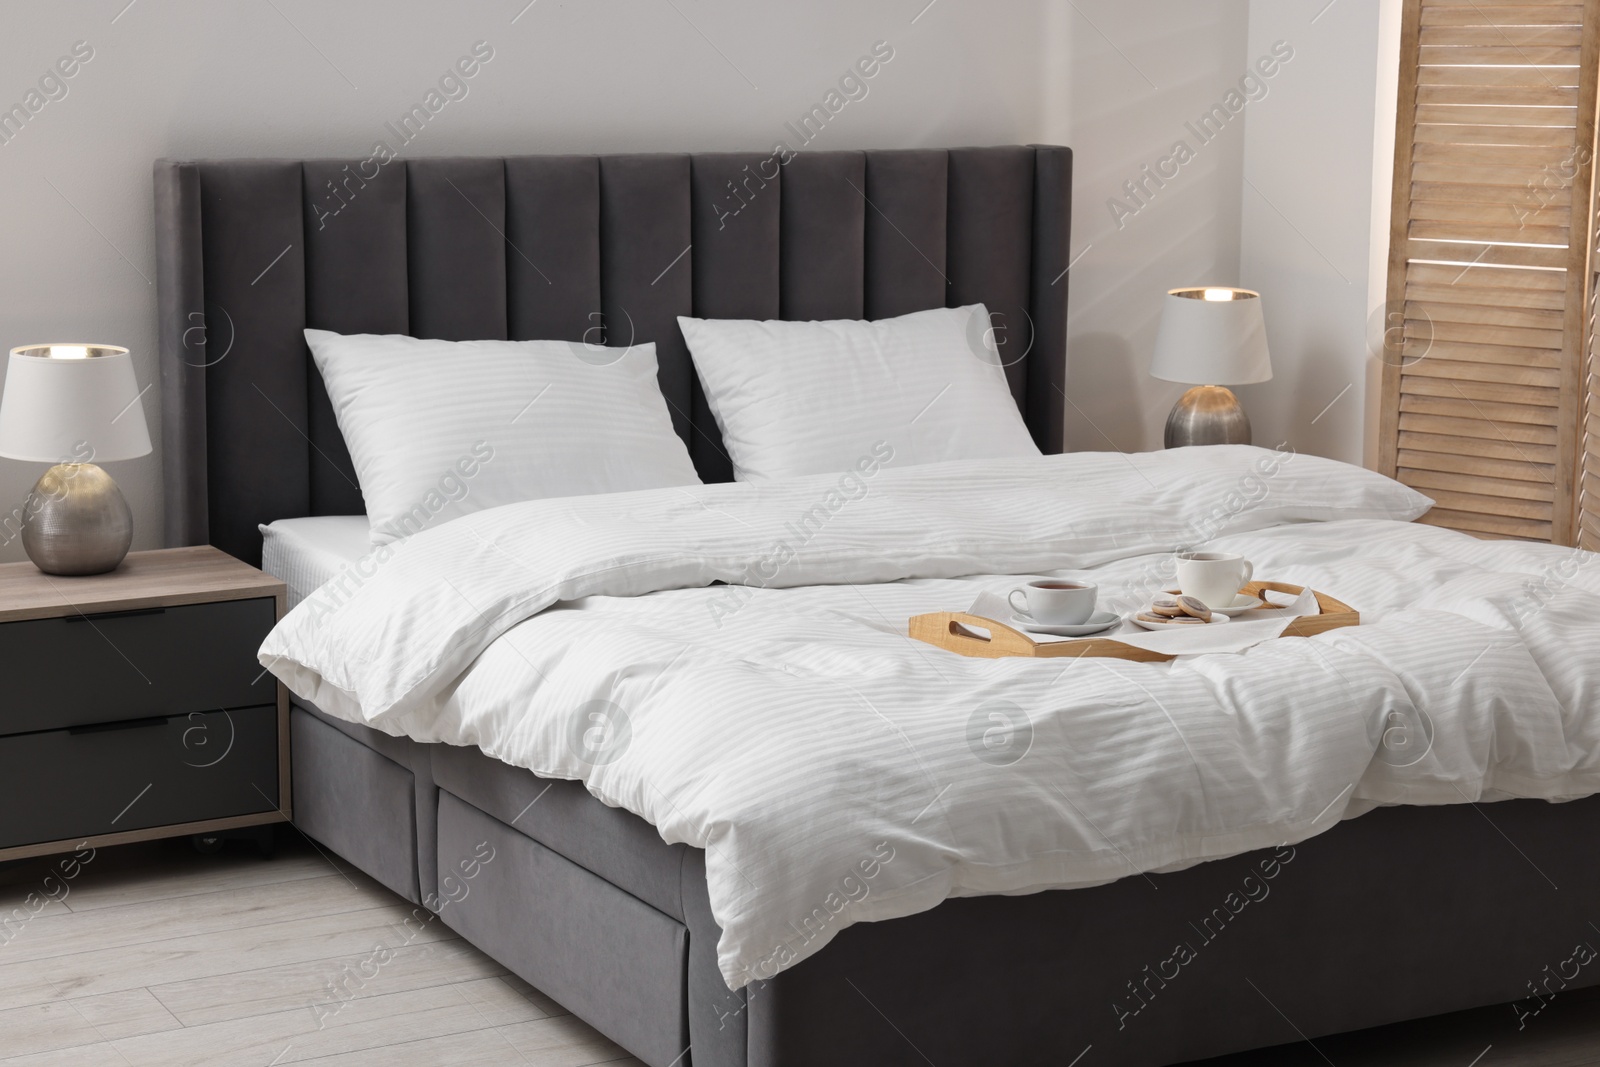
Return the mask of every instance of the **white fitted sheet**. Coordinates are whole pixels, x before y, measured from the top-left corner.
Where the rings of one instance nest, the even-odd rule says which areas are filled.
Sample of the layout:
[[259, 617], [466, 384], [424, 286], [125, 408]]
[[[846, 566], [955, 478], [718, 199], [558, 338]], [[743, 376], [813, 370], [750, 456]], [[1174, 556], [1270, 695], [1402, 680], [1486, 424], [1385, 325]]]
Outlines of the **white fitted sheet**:
[[288, 605], [291, 609], [348, 565], [372, 550], [368, 517], [359, 516], [320, 516], [282, 519], [260, 527], [264, 540], [262, 569], [288, 585]]

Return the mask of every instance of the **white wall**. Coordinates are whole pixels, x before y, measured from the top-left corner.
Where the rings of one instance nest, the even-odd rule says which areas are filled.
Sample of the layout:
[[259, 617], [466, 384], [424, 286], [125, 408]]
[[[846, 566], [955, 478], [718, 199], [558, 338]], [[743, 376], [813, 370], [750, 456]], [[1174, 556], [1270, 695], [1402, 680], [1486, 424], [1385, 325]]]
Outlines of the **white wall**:
[[1390, 170], [1392, 163], [1399, 6], [1397, 0], [1339, 0], [1290, 5], [1278, 0], [1250, 0], [1249, 49], [1255, 55], [1280, 40], [1290, 42], [1296, 54], [1272, 95], [1250, 114], [1245, 140], [1240, 283], [1262, 292], [1275, 378], [1240, 390], [1260, 445], [1288, 442], [1297, 449], [1360, 464], [1373, 455], [1366, 423], [1375, 423], [1376, 347], [1382, 332]]
[[[875, 40], [888, 40], [896, 56], [813, 144], [820, 148], [901, 147], [1024, 142], [1040, 138], [1042, 50], [1039, 0], [980, 4], [949, 0], [812, 0], [806, 4], [741, 3], [736, 0], [538, 0], [452, 0], [446, 3], [154, 0], [94, 0], [85, 3], [9, 5], [0, 17], [0, 104], [16, 102], [75, 40], [89, 41], [95, 56], [0, 154], [0, 350], [39, 340], [95, 340], [134, 348], [141, 384], [156, 378], [150, 163], [160, 156], [367, 156], [376, 137], [478, 39], [496, 50], [463, 99], [449, 104], [406, 151], [414, 155], [650, 150], [677, 151], [770, 148], [785, 122], [807, 111]], [[161, 543], [159, 457], [107, 464], [134, 506], [137, 548]], [[0, 459], [0, 518], [21, 504], [40, 467]], [[144, 405], [154, 436], [160, 420], [156, 390]], [[14, 537], [0, 545], [0, 561], [24, 558]]]
[[[1247, 70], [1248, 0], [1074, 0], [1050, 5], [1046, 27], [1044, 139], [1073, 146], [1075, 153], [1073, 255], [1082, 255], [1072, 271], [1069, 310], [1068, 447], [1077, 450], [1140, 450], [1160, 447], [1166, 414], [1185, 387], [1150, 379], [1148, 371], [1163, 296], [1168, 288], [1189, 284], [1237, 284], [1239, 271], [1240, 199], [1246, 121], [1259, 103], [1251, 103], [1205, 145], [1186, 127], [1228, 91]], [[1142, 202], [1129, 199], [1122, 185], [1166, 157], [1181, 138], [1196, 154], [1161, 188], [1150, 182]], [[1108, 202], [1115, 198], [1137, 214], [1114, 212]], [[1288, 68], [1273, 83], [1293, 76]]]

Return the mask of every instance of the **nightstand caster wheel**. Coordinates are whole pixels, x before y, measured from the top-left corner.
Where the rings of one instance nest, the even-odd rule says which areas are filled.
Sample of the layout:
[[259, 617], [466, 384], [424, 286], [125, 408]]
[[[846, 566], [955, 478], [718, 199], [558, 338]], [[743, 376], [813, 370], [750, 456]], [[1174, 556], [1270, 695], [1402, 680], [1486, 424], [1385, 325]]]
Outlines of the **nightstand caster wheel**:
[[220, 834], [196, 834], [191, 836], [192, 847], [199, 853], [205, 855], [215, 854], [221, 851], [225, 843], [225, 838]]

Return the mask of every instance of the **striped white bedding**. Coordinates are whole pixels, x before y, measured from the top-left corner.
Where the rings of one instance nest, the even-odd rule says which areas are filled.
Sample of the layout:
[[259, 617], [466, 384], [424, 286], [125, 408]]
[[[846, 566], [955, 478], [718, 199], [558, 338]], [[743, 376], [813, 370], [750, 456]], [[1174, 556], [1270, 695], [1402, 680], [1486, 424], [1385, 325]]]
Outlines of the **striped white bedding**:
[[[470, 746], [543, 775], [583, 780], [594, 795], [652, 821], [666, 840], [704, 848], [722, 972], [733, 989], [795, 964], [852, 923], [913, 914], [952, 896], [1089, 885], [1305, 838], [1382, 803], [1442, 804], [1520, 796], [1564, 799], [1600, 791], [1600, 556], [1547, 546], [1487, 541], [1410, 523], [1427, 499], [1376, 475], [1329, 461], [1231, 446], [1140, 455], [1090, 454], [896, 468], [864, 459], [859, 474], [526, 502], [470, 515], [409, 539], [359, 587], [324, 588], [285, 618], [262, 649], [263, 664], [329, 713], [423, 740]], [[1362, 609], [1364, 626], [1171, 664], [964, 659], [911, 641], [903, 632], [909, 614], [965, 608], [979, 586], [1004, 591], [1019, 573], [1088, 576], [1124, 608], [1169, 578], [1171, 549], [1204, 543], [1247, 553], [1261, 577], [1311, 584]]]

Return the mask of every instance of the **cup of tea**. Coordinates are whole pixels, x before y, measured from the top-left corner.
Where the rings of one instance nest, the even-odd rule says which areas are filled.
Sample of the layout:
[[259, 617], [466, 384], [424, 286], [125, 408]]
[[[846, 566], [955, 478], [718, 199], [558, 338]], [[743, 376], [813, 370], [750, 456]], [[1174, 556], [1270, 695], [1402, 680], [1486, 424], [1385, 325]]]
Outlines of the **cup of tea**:
[[1233, 604], [1241, 588], [1250, 581], [1253, 575], [1253, 565], [1241, 556], [1233, 553], [1199, 551], [1178, 554], [1176, 564], [1178, 586], [1183, 594], [1195, 597], [1213, 609], [1228, 608]]
[[[1094, 614], [1098, 588], [1092, 584], [1060, 579], [1040, 579], [1011, 591], [1008, 595], [1008, 601], [1013, 610], [1028, 616], [1036, 623], [1067, 626], [1082, 624]], [[1024, 603], [1019, 605], [1017, 596], [1024, 597]]]

